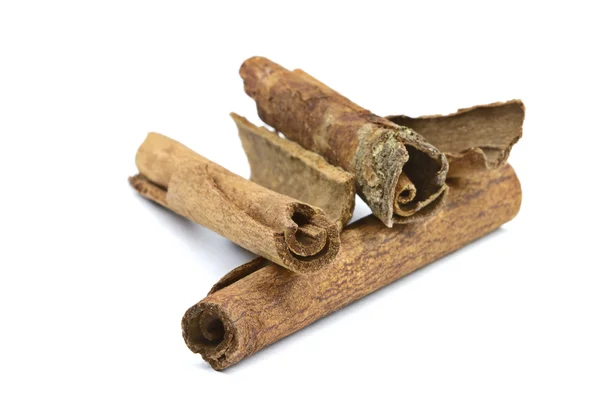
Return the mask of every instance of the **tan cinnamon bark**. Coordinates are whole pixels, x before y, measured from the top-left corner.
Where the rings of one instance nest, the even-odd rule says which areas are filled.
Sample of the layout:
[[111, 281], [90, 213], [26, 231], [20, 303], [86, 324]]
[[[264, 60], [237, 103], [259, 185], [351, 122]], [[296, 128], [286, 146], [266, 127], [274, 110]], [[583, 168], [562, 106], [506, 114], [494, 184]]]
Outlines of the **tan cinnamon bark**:
[[321, 209], [272, 191], [245, 179], [208, 160], [179, 143], [165, 136], [151, 132], [137, 152], [136, 161], [140, 174], [130, 178], [131, 185], [142, 195], [198, 223], [207, 227], [247, 249], [293, 271], [301, 273], [313, 272], [331, 262], [337, 254], [340, 246], [339, 230], [335, 222], [331, 221]]
[[337, 222], [340, 229], [351, 219], [354, 207], [355, 197], [354, 176], [338, 167], [333, 166], [316, 153], [305, 149], [296, 143], [282, 138], [274, 132], [262, 127], [257, 127], [244, 118], [233, 113], [231, 115], [237, 125], [240, 138], [251, 168], [251, 180], [267, 188], [320, 208], [333, 220]]
[[450, 165], [448, 177], [458, 177], [499, 167], [502, 163], [506, 162], [513, 145], [522, 137], [522, 128], [525, 115], [525, 106], [521, 100], [513, 100], [505, 102], [501, 102], [461, 109], [455, 113], [447, 115], [436, 115], [413, 118], [403, 115], [386, 117], [392, 122], [412, 128], [446, 155]]
[[450, 194], [441, 212], [424, 224], [399, 225], [387, 230], [373, 215], [357, 221], [342, 232], [342, 243], [339, 257], [330, 265], [311, 275], [294, 274], [263, 259], [259, 258], [234, 270], [217, 283], [206, 298], [190, 308], [185, 314], [182, 321], [183, 336], [189, 348], [203, 357], [215, 369], [220, 370], [237, 363], [244, 358], [346, 305], [439, 258], [492, 231], [515, 216], [520, 208], [521, 191], [518, 179], [509, 164], [498, 169], [476, 176], [477, 180], [467, 178], [451, 181]]
[[[357, 191], [380, 220], [389, 227], [396, 223], [407, 223], [425, 219], [435, 214], [441, 205], [446, 191], [445, 181], [448, 165], [445, 156], [412, 129], [400, 126], [373, 114], [357, 105], [301, 70], [290, 71], [265, 58], [253, 57], [244, 62], [240, 70], [246, 93], [256, 101], [258, 112], [262, 120], [305, 148], [320, 154], [329, 162], [355, 175]], [[397, 187], [401, 174], [405, 174], [416, 189], [414, 198], [407, 203], [395, 204], [403, 187]], [[401, 215], [393, 213], [395, 208], [403, 210]]]

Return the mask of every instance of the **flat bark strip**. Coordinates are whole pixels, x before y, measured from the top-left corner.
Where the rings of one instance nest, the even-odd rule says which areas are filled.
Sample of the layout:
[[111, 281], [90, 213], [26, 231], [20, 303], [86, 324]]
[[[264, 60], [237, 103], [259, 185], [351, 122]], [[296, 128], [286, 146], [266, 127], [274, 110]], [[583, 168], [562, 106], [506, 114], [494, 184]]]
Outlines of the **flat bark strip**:
[[205, 226], [254, 253], [299, 273], [311, 273], [333, 261], [339, 250], [340, 242], [338, 226], [320, 209], [275, 192], [247, 180], [210, 161], [170, 138], [156, 133], [150, 133], [137, 152], [136, 163], [140, 173], [130, 179], [131, 185], [142, 195], [201, 225]]
[[412, 128], [446, 155], [450, 165], [448, 177], [454, 178], [496, 168], [506, 161], [514, 144], [522, 137], [522, 128], [525, 115], [525, 106], [521, 100], [512, 100], [505, 102], [500, 102], [463, 109], [459, 109], [456, 113], [445, 115], [435, 115], [413, 118], [403, 115], [386, 117], [392, 122]]
[[296, 274], [259, 258], [232, 271], [213, 287], [209, 295], [186, 312], [182, 321], [183, 336], [189, 348], [203, 357], [214, 369], [221, 370], [237, 363], [251, 354], [362, 297], [464, 246], [468, 243], [494, 230], [517, 215], [521, 201], [520, 183], [512, 168], [507, 164], [495, 170], [452, 181], [448, 198], [441, 212], [425, 223], [398, 225], [388, 230], [372, 215], [349, 225], [342, 233], [342, 242], [339, 257], [327, 267], [314, 274], [306, 275]]
[[340, 229], [351, 219], [354, 208], [355, 198], [354, 176], [338, 167], [333, 166], [319, 155], [302, 147], [296, 143], [283, 138], [268, 129], [254, 125], [244, 118], [233, 113], [231, 115], [238, 128], [240, 138], [251, 168], [251, 180], [269, 189], [320, 208], [333, 220], [337, 222]]
[[[389, 227], [396, 223], [407, 223], [423, 220], [435, 214], [441, 206], [446, 190], [445, 181], [448, 165], [444, 155], [413, 130], [396, 124], [375, 115], [357, 105], [301, 70], [290, 71], [267, 59], [260, 57], [253, 57], [244, 62], [240, 70], [246, 93], [256, 101], [258, 113], [262, 120], [305, 148], [321, 155], [329, 162], [355, 175], [357, 191], [378, 218]], [[404, 189], [397, 187], [401, 174], [406, 174], [417, 190], [413, 200], [398, 206], [403, 210], [402, 215], [394, 214], [394, 202], [398, 197], [397, 192]]]

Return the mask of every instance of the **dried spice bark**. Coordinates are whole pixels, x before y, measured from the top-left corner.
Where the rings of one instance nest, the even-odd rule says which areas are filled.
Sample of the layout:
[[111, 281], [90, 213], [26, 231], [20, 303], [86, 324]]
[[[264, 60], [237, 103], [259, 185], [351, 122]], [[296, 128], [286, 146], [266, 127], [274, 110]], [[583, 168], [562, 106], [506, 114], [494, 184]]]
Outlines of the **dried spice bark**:
[[[258, 113], [262, 120], [305, 148], [320, 154], [329, 162], [355, 175], [357, 191], [380, 220], [389, 227], [396, 223], [414, 222], [432, 216], [440, 207], [446, 192], [445, 180], [448, 167], [447, 161], [443, 154], [410, 128], [403, 127], [375, 115], [357, 105], [301, 70], [290, 71], [262, 57], [254, 57], [245, 61], [240, 70], [246, 93], [256, 101]], [[403, 201], [414, 192], [414, 197], [409, 201]], [[407, 182], [410, 182], [408, 192], [405, 193]]]
[[251, 168], [251, 180], [267, 188], [320, 208], [333, 220], [337, 222], [340, 229], [351, 219], [355, 201], [355, 195], [354, 176], [338, 167], [331, 165], [316, 153], [305, 149], [296, 143], [282, 138], [278, 134], [263, 127], [258, 127], [239, 115], [232, 113], [231, 115], [237, 125], [240, 138]]
[[386, 228], [373, 216], [364, 218], [352, 224], [342, 232], [342, 243], [339, 257], [331, 265], [312, 275], [298, 275], [259, 258], [234, 270], [217, 283], [206, 298], [190, 308], [185, 314], [182, 321], [183, 336], [189, 348], [203, 357], [215, 370], [221, 370], [348, 304], [441, 257], [492, 231], [515, 216], [520, 208], [521, 191], [518, 179], [509, 164], [498, 169], [476, 176], [477, 180], [467, 178], [452, 181], [449, 196], [441, 212], [424, 224], [409, 224]]
[[338, 253], [340, 244], [339, 230], [335, 222], [331, 221], [322, 210], [284, 195], [274, 192], [241, 177], [210, 161], [170, 138], [156, 133], [150, 133], [137, 152], [136, 164], [140, 173], [130, 179], [131, 185], [142, 195], [198, 223], [207, 227], [247, 249], [274, 262], [299, 273], [313, 272], [331, 262]]
[[501, 102], [461, 109], [455, 113], [447, 115], [436, 115], [413, 118], [403, 115], [386, 117], [392, 122], [412, 128], [446, 155], [450, 165], [448, 177], [460, 177], [474, 172], [497, 168], [507, 160], [512, 147], [522, 136], [522, 127], [525, 115], [525, 107], [521, 100], [513, 100], [505, 102]]

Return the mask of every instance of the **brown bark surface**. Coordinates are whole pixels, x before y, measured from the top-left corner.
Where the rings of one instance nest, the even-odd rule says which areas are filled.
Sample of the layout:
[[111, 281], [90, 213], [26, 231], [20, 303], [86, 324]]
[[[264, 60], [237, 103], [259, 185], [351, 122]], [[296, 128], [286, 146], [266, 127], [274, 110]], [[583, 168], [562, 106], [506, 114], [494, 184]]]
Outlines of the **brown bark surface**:
[[257, 127], [244, 118], [233, 113], [231, 115], [237, 125], [240, 138], [251, 168], [251, 181], [274, 191], [320, 208], [333, 220], [337, 222], [340, 229], [351, 219], [354, 208], [355, 198], [354, 176], [340, 168], [329, 164], [324, 158], [313, 152], [305, 149], [296, 143], [280, 137], [277, 133], [262, 127]]
[[[407, 223], [425, 219], [435, 214], [442, 204], [446, 190], [445, 181], [448, 165], [445, 156], [413, 130], [396, 124], [375, 115], [357, 105], [301, 70], [290, 71], [262, 57], [253, 57], [244, 62], [240, 70], [246, 93], [256, 101], [258, 113], [262, 120], [305, 148], [322, 155], [328, 162], [356, 175], [356, 190], [380, 220], [389, 227], [396, 223]], [[416, 189], [414, 198], [409, 202], [395, 203], [404, 187], [397, 187], [401, 175], [405, 175]], [[393, 213], [398, 208], [402, 213]]]
[[498, 169], [450, 182], [450, 194], [441, 212], [425, 223], [398, 225], [389, 230], [371, 215], [352, 224], [342, 232], [342, 243], [339, 256], [333, 263], [314, 274], [306, 275], [295, 274], [263, 259], [259, 258], [232, 271], [217, 283], [206, 298], [190, 308], [185, 314], [182, 321], [183, 336], [189, 348], [203, 357], [215, 369], [220, 370], [237, 363], [246, 357], [348, 304], [441, 257], [492, 231], [515, 216], [520, 208], [521, 191], [518, 179], [509, 164]]
[[214, 231], [251, 251], [291, 270], [301, 273], [313, 272], [331, 262], [339, 252], [340, 239], [338, 226], [320, 209], [275, 192], [247, 180], [210, 161], [170, 138], [156, 133], [150, 133], [137, 152], [136, 164], [140, 173], [130, 179], [131, 185], [142, 195]]
[[498, 167], [507, 160], [513, 145], [522, 137], [522, 128], [525, 115], [525, 106], [521, 100], [512, 100], [505, 102], [501, 102], [461, 109], [455, 113], [447, 115], [436, 115], [413, 118], [403, 115], [386, 117], [392, 122], [412, 128], [446, 155], [450, 165], [448, 177], [458, 177], [478, 171], [479, 172]]

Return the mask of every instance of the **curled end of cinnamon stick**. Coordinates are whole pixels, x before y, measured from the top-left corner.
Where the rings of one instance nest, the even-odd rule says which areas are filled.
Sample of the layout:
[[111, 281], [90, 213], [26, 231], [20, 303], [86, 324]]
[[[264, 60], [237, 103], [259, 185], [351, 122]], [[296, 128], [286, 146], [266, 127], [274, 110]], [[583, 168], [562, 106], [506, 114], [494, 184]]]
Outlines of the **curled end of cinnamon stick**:
[[408, 161], [402, 166], [402, 173], [397, 182], [395, 189], [393, 223], [412, 223], [424, 220], [434, 215], [442, 206], [447, 194], [446, 177], [448, 170], [448, 160], [440, 151], [428, 143], [419, 135], [406, 127], [402, 127], [403, 130], [408, 130], [409, 134], [405, 142], [405, 146], [408, 153]]
[[332, 262], [338, 254], [340, 246], [340, 234], [337, 224], [333, 222], [320, 210], [303, 203], [292, 203], [288, 208], [289, 218], [283, 233], [277, 243], [277, 251], [287, 268], [299, 273], [309, 273], [314, 272]]
[[208, 362], [214, 370], [222, 370], [237, 361], [233, 359], [235, 356], [238, 343], [240, 324], [234, 324], [229, 316], [223, 311], [219, 305], [206, 302], [200, 302], [188, 309], [182, 320], [182, 335], [187, 346], [192, 352], [201, 354], [204, 360]]
[[357, 180], [362, 189], [361, 195], [368, 203], [376, 216], [388, 227], [398, 224], [411, 223], [424, 220], [434, 215], [442, 206], [447, 188], [445, 182], [448, 169], [448, 161], [442, 153], [410, 128], [388, 123], [379, 127], [372, 144], [359, 147]]
[[394, 204], [394, 212], [398, 214], [402, 213], [400, 206], [410, 203], [416, 196], [416, 187], [408, 177], [406, 174], [401, 174], [398, 180], [395, 191]]

